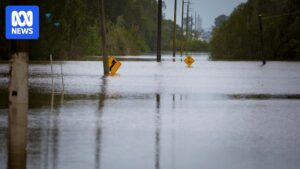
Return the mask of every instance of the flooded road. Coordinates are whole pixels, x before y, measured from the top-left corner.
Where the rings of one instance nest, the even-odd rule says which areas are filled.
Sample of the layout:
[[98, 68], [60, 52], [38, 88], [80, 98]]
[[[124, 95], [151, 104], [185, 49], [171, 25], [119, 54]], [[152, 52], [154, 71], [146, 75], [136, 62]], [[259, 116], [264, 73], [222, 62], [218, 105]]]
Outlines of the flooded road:
[[[207, 55], [197, 55], [193, 67], [188, 69], [182, 61], [171, 62], [171, 56], [165, 56], [162, 64], [151, 61], [154, 57], [144, 56], [137, 60], [130, 57], [124, 60], [118, 73], [115, 77], [102, 78], [102, 62], [63, 62], [64, 86], [65, 91], [62, 96], [62, 91], [60, 62], [55, 62], [54, 69], [55, 74], [54, 83], [54, 101], [52, 105], [52, 94], [50, 65], [46, 63], [35, 63], [30, 65], [30, 99], [28, 114], [28, 131], [26, 164], [28, 169], [121, 169], [201, 169], [300, 169], [300, 62], [269, 62], [266, 66], [262, 67], [260, 62], [213, 62], [207, 61]], [[7, 168], [9, 151], [7, 147], [8, 117], [7, 101], [8, 65], [0, 63], [0, 168]]]

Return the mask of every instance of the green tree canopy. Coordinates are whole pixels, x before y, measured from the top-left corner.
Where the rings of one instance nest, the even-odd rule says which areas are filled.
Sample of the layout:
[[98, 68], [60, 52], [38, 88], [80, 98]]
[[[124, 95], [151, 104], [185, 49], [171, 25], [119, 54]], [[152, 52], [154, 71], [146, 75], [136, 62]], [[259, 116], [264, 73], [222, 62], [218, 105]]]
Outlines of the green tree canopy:
[[249, 1], [238, 6], [226, 21], [214, 29], [213, 33], [213, 37], [211, 41], [211, 55], [212, 59], [223, 59], [246, 60], [254, 60], [261, 59], [259, 35], [258, 16], [261, 12], [262, 16], [263, 28], [263, 38], [265, 43], [264, 47], [265, 51], [265, 58], [269, 60], [300, 60], [300, 5], [300, 1], [296, 0], [247, 0]]

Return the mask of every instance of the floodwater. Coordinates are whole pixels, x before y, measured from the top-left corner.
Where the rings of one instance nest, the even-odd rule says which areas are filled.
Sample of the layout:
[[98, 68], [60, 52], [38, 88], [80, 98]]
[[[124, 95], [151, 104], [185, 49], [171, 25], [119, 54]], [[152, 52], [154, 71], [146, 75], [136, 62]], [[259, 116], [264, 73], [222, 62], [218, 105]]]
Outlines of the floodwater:
[[[174, 63], [170, 56], [164, 56], [164, 61], [160, 63], [153, 62], [154, 57], [149, 56], [139, 57], [139, 60], [128, 57], [122, 61], [122, 66], [115, 77], [102, 78], [102, 62], [84, 62], [74, 61], [62, 62], [64, 78], [64, 93], [62, 93], [61, 72], [60, 62], [55, 62], [54, 69], [54, 101], [52, 105], [52, 91], [50, 67], [49, 63], [34, 63], [30, 65], [30, 100], [28, 114], [28, 139], [24, 140], [27, 144], [25, 155], [17, 157], [22, 159], [19, 168], [26, 164], [28, 169], [163, 169], [300, 169], [300, 62], [268, 62], [266, 66], [261, 66], [261, 62], [215, 62], [207, 61], [207, 54], [195, 55], [196, 62], [190, 69], [178, 58]], [[9, 142], [7, 98], [8, 64], [1, 63], [0, 71], [0, 168], [10, 168], [14, 155], [8, 147]], [[8, 161], [8, 155], [13, 156]]]

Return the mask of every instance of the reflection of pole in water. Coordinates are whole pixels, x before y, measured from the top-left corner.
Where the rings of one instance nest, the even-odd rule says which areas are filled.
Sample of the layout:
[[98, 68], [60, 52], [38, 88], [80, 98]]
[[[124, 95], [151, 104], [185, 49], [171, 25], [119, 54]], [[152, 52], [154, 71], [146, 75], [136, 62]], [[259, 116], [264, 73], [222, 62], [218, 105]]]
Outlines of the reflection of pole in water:
[[175, 107], [175, 103], [176, 105], [175, 100], [175, 94], [172, 94], [172, 108], [174, 111]]
[[26, 155], [27, 133], [27, 117], [28, 105], [26, 104], [18, 104], [12, 103], [9, 108], [9, 119], [8, 140], [8, 165], [7, 165], [9, 169], [25, 169], [26, 167]]
[[[45, 169], [47, 169], [49, 164], [48, 165], [49, 157], [49, 146], [50, 126], [51, 128], [50, 123], [50, 118], [48, 118], [47, 121], [47, 127], [45, 135], [46, 134], [45, 140], [46, 138], [46, 149], [44, 153], [44, 158], [45, 160], [43, 164]], [[53, 59], [52, 54], [50, 54], [50, 58], [51, 74], [51, 102], [50, 113], [54, 112], [53, 111], [54, 103], [54, 83], [53, 66]], [[49, 113], [48, 115], [50, 116]]]
[[61, 64], [61, 79], [62, 85], [61, 98], [61, 104], [63, 104], [64, 98], [64, 92], [65, 88], [64, 90], [65, 85], [64, 87], [64, 81], [63, 68], [62, 61]]
[[101, 159], [101, 149], [102, 131], [102, 121], [101, 121], [104, 109], [104, 104], [106, 96], [106, 77], [103, 77], [102, 79], [102, 83], [100, 96], [99, 101], [99, 111], [97, 115], [97, 120], [96, 135], [96, 139], [95, 144], [96, 142], [95, 160], [95, 169], [100, 169], [101, 167], [100, 163]]
[[175, 167], [175, 150], [174, 152], [175, 148], [175, 132], [174, 119], [175, 113], [176, 97], [174, 93], [172, 96], [172, 121], [173, 126], [172, 126], [171, 147], [171, 159], [172, 169], [176, 168]]
[[[10, 63], [10, 71], [9, 94], [9, 111], [8, 120], [9, 124], [8, 129], [8, 156], [7, 167], [10, 169], [26, 169], [26, 152], [27, 136], [27, 132], [28, 100], [28, 54], [24, 52], [24, 53], [16, 51], [12, 51], [13, 54]], [[19, 47], [22, 47], [22, 43], [17, 42], [15, 43], [19, 43]], [[16, 48], [11, 50], [17, 50]]]
[[161, 125], [160, 112], [160, 95], [158, 94], [156, 94], [156, 116], [155, 121], [156, 119], [155, 126], [156, 124], [155, 140], [155, 169], [160, 169], [160, 129]]
[[[101, 148], [101, 142], [102, 132], [101, 125], [97, 124], [96, 135], [96, 144], [95, 159], [95, 169], [100, 169]], [[100, 121], [98, 118], [97, 123], [101, 123], [98, 121]]]
[[58, 117], [61, 110], [60, 111], [56, 111], [53, 113], [51, 112], [47, 114], [48, 118], [47, 119], [47, 124], [45, 130], [44, 137], [42, 138], [46, 141], [43, 144], [43, 153], [43, 157], [44, 161], [42, 162], [43, 166], [44, 169], [53, 168], [51, 169], [56, 169], [58, 166], [58, 150], [59, 146], [58, 142], [59, 138]]
[[102, 111], [103, 111], [105, 98], [106, 98], [106, 90], [107, 80], [105, 76], [103, 76], [102, 79], [101, 91], [99, 101], [99, 110]]
[[54, 101], [54, 82], [53, 71], [53, 67], [52, 54], [50, 54], [50, 58], [51, 70], [51, 79], [52, 83], [51, 88], [52, 86], [51, 97], [51, 113], [53, 111]]
[[53, 169], [57, 169], [58, 163], [58, 153], [59, 143], [58, 145], [59, 136], [58, 119], [58, 115], [60, 115], [55, 113], [54, 117], [53, 121], [52, 134], [51, 133], [52, 138], [51, 143], [52, 141], [52, 163]]
[[[48, 169], [49, 151], [49, 137], [50, 133], [49, 135], [50, 131], [50, 118], [47, 118], [47, 128], [44, 130], [46, 130], [45, 133], [45, 138], [44, 138], [46, 142], [44, 145], [46, 147], [45, 149], [43, 148], [44, 161], [43, 166], [44, 169]], [[49, 114], [48, 115], [49, 117]]]

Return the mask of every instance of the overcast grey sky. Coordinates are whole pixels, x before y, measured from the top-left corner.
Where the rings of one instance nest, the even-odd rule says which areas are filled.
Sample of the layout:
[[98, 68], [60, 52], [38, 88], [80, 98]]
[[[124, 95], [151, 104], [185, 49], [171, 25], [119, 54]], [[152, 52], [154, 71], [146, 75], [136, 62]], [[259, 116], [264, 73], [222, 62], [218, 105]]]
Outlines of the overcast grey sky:
[[[201, 15], [203, 28], [205, 29], [209, 28], [214, 25], [214, 19], [221, 14], [224, 14], [229, 15], [234, 9], [237, 6], [241, 3], [248, 1], [246, 0], [190, 0], [192, 4], [191, 5], [193, 16], [196, 11], [200, 16]], [[166, 18], [174, 20], [173, 19], [173, 15], [174, 1], [176, 0], [163, 0], [166, 2], [167, 8], [165, 12], [166, 16]], [[177, 18], [177, 23], [181, 23], [181, 18], [182, 0], [177, 0], [178, 5]]]

